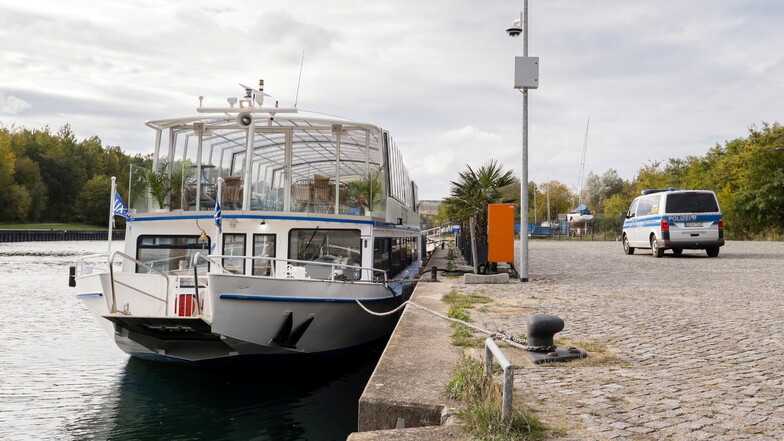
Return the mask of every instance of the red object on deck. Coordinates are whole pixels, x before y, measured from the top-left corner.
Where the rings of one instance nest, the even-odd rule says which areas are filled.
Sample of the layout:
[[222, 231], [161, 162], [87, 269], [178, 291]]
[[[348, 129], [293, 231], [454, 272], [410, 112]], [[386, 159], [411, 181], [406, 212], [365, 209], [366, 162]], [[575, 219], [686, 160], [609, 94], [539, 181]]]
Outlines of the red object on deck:
[[175, 305], [175, 314], [179, 316], [185, 317], [189, 317], [194, 315], [195, 309], [195, 294], [177, 294], [177, 301]]

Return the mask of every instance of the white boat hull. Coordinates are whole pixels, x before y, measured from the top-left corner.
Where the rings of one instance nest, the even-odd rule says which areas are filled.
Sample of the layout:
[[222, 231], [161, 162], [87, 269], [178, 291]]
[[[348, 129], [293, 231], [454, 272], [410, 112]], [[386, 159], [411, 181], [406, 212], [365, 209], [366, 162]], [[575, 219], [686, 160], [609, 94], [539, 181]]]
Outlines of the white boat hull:
[[[147, 299], [131, 290], [115, 286], [115, 296], [119, 312], [111, 313], [112, 294], [108, 274], [86, 276], [79, 279], [80, 292], [78, 296], [114, 338], [119, 348], [131, 355], [142, 358], [201, 365], [256, 361], [273, 361], [306, 355], [335, 355], [353, 352], [386, 338], [393, 330], [400, 313], [381, 316], [371, 314], [362, 309], [355, 300], [359, 300], [369, 310], [381, 313], [391, 311], [401, 304], [406, 296], [378, 283], [296, 279], [278, 279], [235, 275], [213, 274], [208, 275], [210, 289], [200, 289], [199, 296], [203, 301], [202, 315], [180, 316], [171, 313], [173, 307], [155, 309]], [[145, 275], [135, 275], [138, 280]]]
[[[322, 353], [339, 352], [383, 338], [393, 331], [398, 315], [376, 316], [364, 311], [354, 300], [358, 299], [369, 309], [378, 312], [390, 311], [402, 303], [402, 296], [379, 284], [292, 279], [268, 279], [216, 274], [210, 276], [211, 295], [214, 309], [212, 326], [213, 332], [259, 346], [264, 353], [275, 354], [287, 354], [293, 351], [303, 353]], [[308, 320], [313, 318], [299, 339], [287, 346], [273, 341], [290, 315], [292, 332]]]
[[575, 227], [583, 227], [586, 223], [594, 218], [594, 216], [590, 214], [568, 214], [567, 219], [570, 224]]

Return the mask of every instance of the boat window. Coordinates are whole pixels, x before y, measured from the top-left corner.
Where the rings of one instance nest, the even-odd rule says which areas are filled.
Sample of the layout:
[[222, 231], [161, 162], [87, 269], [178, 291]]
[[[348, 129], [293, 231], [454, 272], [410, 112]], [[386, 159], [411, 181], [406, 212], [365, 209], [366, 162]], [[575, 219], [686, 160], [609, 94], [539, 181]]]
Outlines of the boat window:
[[391, 275], [393, 276], [401, 272], [403, 267], [401, 260], [401, 243], [402, 239], [394, 238], [392, 239], [391, 258]]
[[[145, 263], [156, 270], [166, 274], [192, 274], [192, 258], [198, 251], [207, 254], [210, 246], [209, 239], [200, 241], [198, 235], [187, 236], [165, 235], [142, 235], [137, 240], [137, 260]], [[151, 271], [144, 266], [136, 265], [136, 273], [150, 273]], [[206, 267], [206, 261], [199, 261], [199, 268]]]
[[[245, 256], [246, 242], [246, 234], [223, 234], [222, 256]], [[245, 259], [237, 257], [233, 258], [222, 258], [222, 264], [225, 269], [234, 274], [245, 274], [244, 265]]]
[[409, 207], [413, 206], [413, 193], [410, 189], [411, 181], [409, 177], [408, 171], [403, 163], [402, 156], [396, 145], [386, 131], [384, 139], [387, 148], [387, 152], [389, 159], [390, 183], [390, 195], [396, 199], [404, 205]]
[[343, 265], [356, 266], [361, 266], [361, 239], [359, 230], [317, 229], [292, 229], [289, 234], [289, 259], [308, 262], [292, 262], [292, 266], [305, 266], [305, 277], [316, 279], [328, 279], [334, 275], [347, 278], [360, 278], [353, 277], [354, 271], [347, 270]]
[[391, 239], [387, 238], [377, 238], [374, 242], [374, 268], [386, 271], [388, 277], [391, 270], [391, 262], [390, 258], [391, 244]]
[[[275, 234], [253, 234], [254, 242], [253, 255], [254, 257], [275, 258], [276, 254], [275, 245]], [[253, 276], [271, 276], [272, 274], [273, 263], [271, 261], [263, 259], [253, 259]]]

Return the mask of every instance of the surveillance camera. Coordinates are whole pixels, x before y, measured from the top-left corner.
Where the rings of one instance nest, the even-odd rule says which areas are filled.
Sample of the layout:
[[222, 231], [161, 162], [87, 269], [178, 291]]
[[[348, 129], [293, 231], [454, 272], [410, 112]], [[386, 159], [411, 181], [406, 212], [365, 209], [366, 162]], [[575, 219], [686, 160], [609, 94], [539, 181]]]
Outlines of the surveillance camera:
[[509, 35], [511, 37], [515, 37], [519, 36], [522, 32], [522, 27], [521, 27], [517, 25], [514, 25], [506, 29], [506, 31]]

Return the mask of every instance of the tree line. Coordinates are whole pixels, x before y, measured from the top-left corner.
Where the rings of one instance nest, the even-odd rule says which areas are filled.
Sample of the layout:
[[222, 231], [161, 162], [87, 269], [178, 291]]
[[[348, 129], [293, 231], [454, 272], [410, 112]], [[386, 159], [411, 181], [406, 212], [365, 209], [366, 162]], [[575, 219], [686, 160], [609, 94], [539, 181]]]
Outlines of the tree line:
[[[632, 180], [623, 180], [613, 168], [599, 175], [592, 172], [586, 177], [581, 196], [558, 180], [539, 184], [528, 182], [529, 202], [529, 222], [548, 220], [548, 199], [551, 220], [575, 207], [579, 199], [598, 214], [597, 220], [616, 219], [627, 210], [632, 200], [645, 189], [659, 188], [706, 189], [715, 191], [723, 211], [726, 236], [732, 239], [781, 239], [784, 234], [784, 127], [777, 123], [770, 124], [763, 122], [760, 127], [749, 127], [748, 136], [714, 145], [705, 155], [676, 158], [644, 164]], [[508, 182], [510, 176], [492, 159], [475, 171], [469, 165], [452, 184], [450, 196], [444, 199], [434, 222], [449, 222], [459, 219], [467, 225], [466, 213], [474, 212], [482, 219], [486, 216], [486, 206], [490, 203], [520, 203], [520, 181]]]
[[[723, 211], [727, 237], [737, 239], [778, 239], [784, 235], [784, 127], [777, 123], [770, 124], [763, 122], [760, 127], [750, 126], [747, 135], [710, 148], [705, 155], [676, 158], [644, 164], [632, 180], [623, 180], [613, 168], [599, 175], [592, 172], [587, 176], [580, 200], [601, 217], [617, 218], [643, 189], [658, 188], [708, 189], [716, 192]], [[131, 164], [151, 165], [153, 156], [129, 155], [118, 146], [103, 146], [99, 137], [95, 136], [78, 141], [68, 124], [54, 133], [48, 128], [36, 129], [0, 127], [0, 222], [72, 222], [103, 226], [108, 224], [110, 177], [115, 175], [121, 195], [126, 192]], [[493, 160], [477, 169], [466, 168], [452, 184], [452, 190], [433, 222], [448, 222], [476, 209], [483, 218], [488, 202], [520, 202], [520, 182]], [[529, 220], [547, 220], [548, 197], [551, 219], [575, 207], [578, 199], [576, 192], [557, 180], [540, 184], [528, 182], [529, 202]]]
[[111, 176], [116, 176], [118, 189], [123, 194], [129, 178], [130, 164], [151, 163], [151, 156], [129, 155], [118, 146], [103, 146], [97, 135], [78, 142], [69, 125], [65, 125], [54, 134], [48, 127], [40, 130], [15, 127], [0, 127], [0, 218], [0, 222], [36, 223], [43, 222], [83, 223], [100, 226], [108, 225]]

